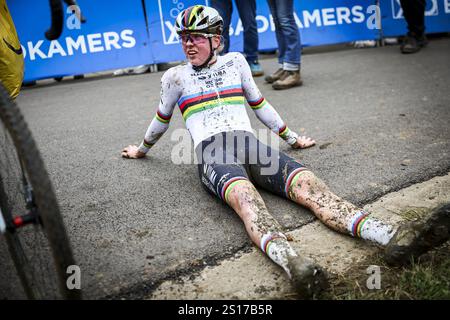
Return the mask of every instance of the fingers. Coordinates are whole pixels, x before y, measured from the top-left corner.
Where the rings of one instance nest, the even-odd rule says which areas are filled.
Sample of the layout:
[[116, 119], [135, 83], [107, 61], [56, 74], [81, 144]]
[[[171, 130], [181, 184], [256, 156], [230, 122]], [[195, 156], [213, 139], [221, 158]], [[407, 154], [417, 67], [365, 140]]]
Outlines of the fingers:
[[316, 141], [309, 137], [305, 136], [300, 136], [302, 137], [299, 137], [296, 144], [297, 146], [297, 148], [307, 148], [312, 146], [316, 144]]
[[126, 147], [122, 150], [121, 155], [122, 157], [130, 159], [128, 158], [135, 158], [133, 157], [132, 157], [130, 153], [132, 153], [134, 145], [130, 145]]

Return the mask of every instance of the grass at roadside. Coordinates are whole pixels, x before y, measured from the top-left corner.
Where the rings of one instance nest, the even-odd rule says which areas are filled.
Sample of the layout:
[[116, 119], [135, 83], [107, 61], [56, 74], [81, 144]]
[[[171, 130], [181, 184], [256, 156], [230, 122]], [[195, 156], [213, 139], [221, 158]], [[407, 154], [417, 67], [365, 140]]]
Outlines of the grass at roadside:
[[[448, 243], [439, 248], [421, 257], [421, 260], [408, 267], [400, 268], [392, 268], [385, 265], [379, 256], [371, 257], [364, 265], [362, 264], [352, 267], [345, 275], [331, 276], [331, 288], [320, 298], [325, 299], [365, 299], [369, 300], [376, 299], [422, 299], [426, 300], [441, 299], [450, 300], [450, 246]], [[367, 283], [368, 279], [371, 275], [366, 272], [369, 265], [375, 265], [380, 267], [380, 289], [367, 289]]]

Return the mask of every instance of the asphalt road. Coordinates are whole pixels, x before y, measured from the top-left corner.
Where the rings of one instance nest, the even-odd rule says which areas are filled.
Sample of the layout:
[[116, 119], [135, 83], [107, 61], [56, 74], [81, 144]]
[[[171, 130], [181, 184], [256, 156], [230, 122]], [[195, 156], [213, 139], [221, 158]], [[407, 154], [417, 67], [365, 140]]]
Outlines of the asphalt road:
[[[241, 222], [233, 212], [204, 191], [199, 182], [195, 165], [172, 163], [171, 157], [177, 142], [171, 140], [171, 134], [185, 126], [179, 112], [174, 113], [169, 130], [144, 160], [125, 160], [120, 157], [120, 151], [126, 145], [139, 143], [157, 107], [161, 72], [149, 74], [111, 78], [96, 78], [43, 85], [24, 90], [17, 100], [39, 145], [55, 188], [82, 275], [82, 287], [87, 298], [118, 297], [140, 298], [164, 279], [191, 272], [251, 246]], [[280, 149], [299, 159], [325, 180], [336, 193], [358, 204], [365, 204], [387, 193], [450, 171], [450, 38], [431, 41], [430, 46], [416, 55], [401, 55], [397, 46], [371, 49], [354, 49], [304, 55], [302, 65], [303, 87], [276, 92], [259, 77], [257, 82], [266, 98], [272, 103], [293, 130], [314, 137], [318, 143], [316, 147], [301, 151], [292, 150], [285, 144], [280, 144]], [[314, 220], [309, 211], [262, 191], [268, 208], [284, 227], [291, 230]], [[14, 289], [13, 269], [4, 266], [2, 279], [9, 284], [0, 283], [0, 297], [16, 297], [20, 293]], [[276, 60], [272, 57], [260, 60], [267, 73], [276, 69]], [[249, 109], [254, 128], [264, 128]], [[5, 249], [2, 242], [0, 252]]]

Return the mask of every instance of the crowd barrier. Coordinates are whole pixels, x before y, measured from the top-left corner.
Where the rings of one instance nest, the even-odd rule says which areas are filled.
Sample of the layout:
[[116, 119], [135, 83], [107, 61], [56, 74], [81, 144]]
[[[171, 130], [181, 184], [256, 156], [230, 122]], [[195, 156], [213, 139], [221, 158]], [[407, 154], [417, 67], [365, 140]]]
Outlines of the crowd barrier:
[[[78, 0], [78, 4], [87, 20], [86, 24], [80, 24], [71, 8], [67, 8], [63, 35], [57, 40], [47, 41], [43, 35], [50, 25], [50, 12], [47, 0], [15, 0], [8, 2], [12, 16], [15, 22], [25, 57], [25, 81], [95, 72], [146, 64], [155, 64], [183, 60], [184, 56], [173, 28], [175, 18], [180, 11], [194, 4], [208, 4], [208, 0], [127, 0], [126, 2], [117, 0]], [[394, 36], [406, 33], [406, 26], [398, 0], [355, 0], [294, 0], [295, 18], [300, 32], [303, 46], [313, 46], [342, 43], [360, 40], [377, 40], [384, 36]], [[450, 32], [450, 0], [428, 0], [426, 18], [427, 32]], [[273, 23], [266, 0], [257, 0], [257, 18], [260, 51], [273, 50], [277, 47]], [[243, 51], [243, 29], [235, 8], [230, 26], [231, 42], [230, 51]]]

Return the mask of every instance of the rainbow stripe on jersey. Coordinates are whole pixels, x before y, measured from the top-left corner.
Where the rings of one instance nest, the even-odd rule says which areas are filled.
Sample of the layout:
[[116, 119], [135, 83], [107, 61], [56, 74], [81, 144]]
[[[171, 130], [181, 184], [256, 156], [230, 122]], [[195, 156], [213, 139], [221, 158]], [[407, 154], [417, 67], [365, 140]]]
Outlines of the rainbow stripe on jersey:
[[194, 94], [182, 97], [178, 101], [178, 105], [185, 121], [192, 115], [205, 110], [223, 106], [228, 105], [240, 105], [244, 106], [244, 100], [243, 91], [241, 85], [235, 85], [222, 88], [219, 90], [213, 90]]

